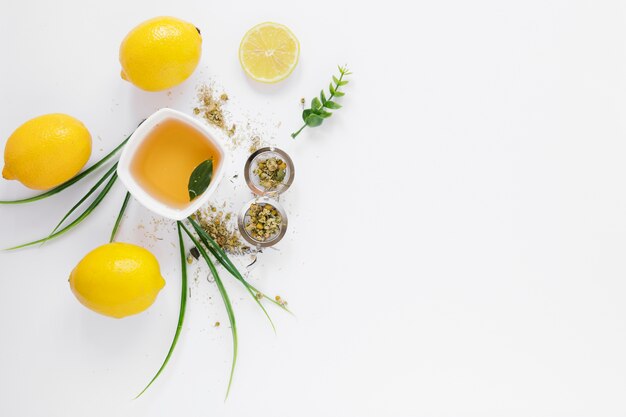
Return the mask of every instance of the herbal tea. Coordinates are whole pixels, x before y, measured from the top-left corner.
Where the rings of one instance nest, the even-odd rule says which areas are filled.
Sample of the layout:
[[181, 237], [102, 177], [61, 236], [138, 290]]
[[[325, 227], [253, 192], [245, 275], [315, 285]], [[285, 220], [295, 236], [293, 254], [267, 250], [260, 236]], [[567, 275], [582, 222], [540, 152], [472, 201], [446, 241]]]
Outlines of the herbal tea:
[[219, 151], [204, 136], [201, 132], [183, 122], [173, 119], [168, 119], [156, 125], [137, 150], [130, 166], [131, 172], [141, 186], [155, 198], [170, 206], [177, 208], [183, 208], [190, 204], [188, 188], [189, 178], [193, 171], [201, 162], [212, 158], [215, 171], [221, 162]]

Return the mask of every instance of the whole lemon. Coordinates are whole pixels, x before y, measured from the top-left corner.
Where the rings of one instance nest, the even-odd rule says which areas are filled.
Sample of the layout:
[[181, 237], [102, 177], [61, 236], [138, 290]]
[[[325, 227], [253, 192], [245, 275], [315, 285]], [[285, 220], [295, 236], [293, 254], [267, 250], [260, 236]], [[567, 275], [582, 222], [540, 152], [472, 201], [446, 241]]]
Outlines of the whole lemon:
[[158, 261], [152, 253], [141, 247], [126, 243], [109, 243], [95, 249], [86, 255], [71, 273], [69, 281], [73, 293], [84, 306], [98, 313], [115, 318], [121, 318], [140, 313], [153, 304], [159, 292], [164, 287], [165, 282], [161, 275]]
[[161, 91], [177, 85], [186, 80], [194, 71], [200, 61], [202, 40], [200, 31], [192, 24], [173, 17], [156, 17], [140, 24], [128, 33], [120, 47], [119, 59], [122, 67], [121, 77], [143, 90], [152, 91]]
[[31, 189], [44, 190], [59, 185], [75, 176], [87, 162], [91, 154], [92, 144], [91, 135], [83, 123], [71, 116], [57, 113], [43, 115], [29, 120], [16, 129], [9, 138], [5, 146], [4, 157], [5, 164], [1, 175], [6, 179], [19, 181]]

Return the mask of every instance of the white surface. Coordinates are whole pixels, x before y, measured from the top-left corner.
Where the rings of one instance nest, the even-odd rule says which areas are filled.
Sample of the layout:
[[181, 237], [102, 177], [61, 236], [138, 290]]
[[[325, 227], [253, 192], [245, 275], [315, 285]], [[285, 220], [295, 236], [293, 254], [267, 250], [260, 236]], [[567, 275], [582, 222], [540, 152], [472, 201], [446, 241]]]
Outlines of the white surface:
[[[226, 154], [223, 144], [227, 137], [221, 131], [186, 114], [169, 108], [163, 108], [149, 116], [134, 132], [120, 154], [117, 171], [120, 180], [136, 201], [150, 211], [166, 218], [176, 220], [182, 220], [197, 212], [200, 208], [209, 203], [211, 196], [217, 189], [224, 175], [226, 158]], [[172, 118], [190, 126], [203, 135], [205, 142], [212, 144], [219, 154], [219, 164], [216, 164], [214, 175], [208, 188], [190, 204], [183, 208], [172, 207], [155, 198], [146, 190], [140, 184], [132, 175], [131, 164], [139, 147], [150, 133], [159, 123]]]
[[[173, 225], [157, 223], [136, 204], [132, 204], [119, 238], [148, 246], [161, 262], [168, 284], [148, 313], [120, 321], [100, 317], [81, 307], [65, 282], [73, 265], [90, 249], [106, 241], [124, 192], [121, 186], [78, 230], [41, 248], [0, 255], [0, 415], [5, 416], [589, 416], [625, 415], [626, 363], [626, 190], [626, 12], [621, 1], [431, 1], [374, 3], [326, 1], [302, 4], [284, 0], [233, 2], [183, 1], [57, 2], [3, 0], [0, 12], [0, 136], [3, 140], [24, 120], [45, 112], [67, 112], [83, 120], [95, 136], [95, 158], [122, 140], [142, 118], [164, 105], [190, 112], [197, 83], [213, 78], [230, 94], [233, 113], [265, 121], [265, 135], [292, 155], [298, 172], [293, 186], [282, 199], [290, 215], [290, 232], [277, 251], [267, 251], [252, 273], [253, 282], [271, 294], [281, 294], [297, 314], [295, 319], [270, 308], [278, 328], [277, 337], [241, 288], [228, 279], [239, 323], [240, 355], [231, 397], [223, 403], [230, 362], [230, 330], [215, 287], [193, 271], [188, 316], [178, 347], [167, 369], [144, 398], [130, 401], [161, 364], [176, 324], [179, 284]], [[204, 38], [202, 66], [188, 83], [165, 94], [140, 92], [119, 78], [117, 47], [128, 30], [143, 19], [170, 13], [200, 26]], [[301, 40], [302, 54], [298, 69], [282, 84], [264, 87], [246, 79], [237, 62], [237, 48], [243, 32], [265, 19], [287, 24]], [[60, 197], [26, 206], [0, 208], [1, 246], [42, 236], [81, 194], [78, 186]], [[338, 113], [321, 128], [307, 130], [294, 142], [287, 135], [299, 126], [299, 98], [315, 96], [327, 83], [337, 64], [349, 63], [355, 74]], [[225, 193], [244, 202], [247, 197], [241, 175]], [[29, 194], [17, 184], [1, 183], [0, 198]]]

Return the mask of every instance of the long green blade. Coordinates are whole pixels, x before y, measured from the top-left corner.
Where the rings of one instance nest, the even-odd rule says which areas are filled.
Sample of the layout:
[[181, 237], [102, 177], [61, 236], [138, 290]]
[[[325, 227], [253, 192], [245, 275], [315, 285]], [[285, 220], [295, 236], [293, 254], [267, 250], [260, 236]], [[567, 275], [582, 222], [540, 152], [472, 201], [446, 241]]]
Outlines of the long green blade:
[[188, 219], [196, 232], [197, 232], [203, 242], [211, 252], [224, 267], [229, 272], [237, 279], [242, 282], [245, 286], [255, 292], [255, 294], [261, 294], [263, 297], [289, 313], [292, 312], [284, 306], [262, 292], [258, 290], [248, 282], [238, 270], [224, 251], [192, 217], [189, 217]]
[[[228, 266], [224, 266], [235, 278], [241, 282], [260, 308], [261, 308], [271, 325], [274, 332], [276, 333], [276, 328], [269, 314], [257, 296], [257, 294], [262, 294], [249, 284], [238, 271], [231, 262], [227, 262]], [[214, 246], [221, 248], [215, 243], [204, 229], [202, 229], [195, 221], [191, 223], [203, 243], [222, 265], [226, 263], [220, 258], [222, 257], [221, 253], [215, 250]], [[235, 271], [237, 275], [233, 274], [231, 270]], [[211, 245], [212, 241], [215, 245]], [[222, 249], [222, 253], [226, 254]]]
[[110, 238], [110, 242], [114, 241], [118, 230], [122, 219], [125, 212], [131, 196], [130, 192], [127, 191], [126, 195], [113, 228]]
[[89, 191], [89, 192], [82, 197], [66, 214], [59, 222], [52, 231], [48, 237], [48, 238], [54, 234], [65, 221], [77, 208], [81, 206], [83, 202], [97, 190], [100, 186], [100, 185], [106, 181], [108, 177], [112, 175], [115, 171], [117, 167], [117, 163], [111, 167]]
[[108, 154], [92, 166], [87, 169], [66, 182], [48, 191], [38, 195], [28, 198], [17, 200], [0, 200], [0, 204], [8, 205], [11, 204], [22, 204], [37, 201], [49, 197], [58, 193], [71, 186], [97, 169], [107, 162], [112, 157], [127, 143], [132, 133], [124, 141]]
[[177, 223], [178, 232], [181, 261], [181, 297], [178, 321], [177, 327], [171, 345], [163, 363], [156, 374], [148, 384], [135, 398], [136, 399], [140, 397], [152, 384], [158, 377], [164, 369], [173, 353], [182, 329], [185, 316], [187, 297], [187, 268], [184, 243], [181, 228], [181, 222]]
[[234, 314], [230, 300], [221, 280], [213, 263], [200, 243], [195, 238], [191, 232], [180, 221], [178, 222], [200, 252], [205, 261], [209, 267], [214, 278], [225, 306], [231, 327], [233, 342], [233, 357], [230, 376], [225, 399], [227, 399], [229, 394], [232, 383], [237, 358], [238, 344], [236, 325]]
[[45, 238], [44, 238], [17, 246], [5, 249], [6, 250], [14, 250], [38, 244], [62, 235], [75, 227], [89, 216], [101, 202], [111, 189], [117, 178], [117, 174], [113, 174], [106, 186], [94, 200], [85, 210], [80, 216], [66, 226], [55, 233]]

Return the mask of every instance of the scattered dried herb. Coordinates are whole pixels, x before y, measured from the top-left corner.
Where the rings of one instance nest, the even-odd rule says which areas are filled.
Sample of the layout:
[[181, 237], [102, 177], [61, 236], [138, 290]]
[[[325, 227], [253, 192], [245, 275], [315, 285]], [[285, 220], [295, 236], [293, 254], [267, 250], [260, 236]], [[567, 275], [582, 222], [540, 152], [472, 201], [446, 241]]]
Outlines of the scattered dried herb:
[[232, 137], [235, 132], [235, 127], [234, 123], [231, 127], [227, 127], [222, 106], [229, 98], [227, 94], [223, 93], [216, 99], [214, 92], [210, 86], [206, 85], [203, 85], [198, 88], [198, 95], [199, 105], [193, 109], [194, 114], [202, 116], [205, 121], [214, 126], [219, 128]]
[[259, 178], [259, 184], [267, 190], [272, 190], [282, 184], [286, 174], [287, 164], [282, 159], [275, 157], [271, 157], [259, 162], [253, 173]]
[[251, 154], [255, 152], [262, 147], [262, 141], [260, 137], [261, 136], [256, 135], [251, 138], [251, 140], [249, 150]]
[[237, 255], [245, 254], [250, 252], [251, 248], [243, 243], [235, 223], [236, 216], [232, 213], [219, 210], [214, 206], [209, 206], [208, 210], [199, 211], [196, 215], [202, 229], [206, 231], [213, 240], [226, 252], [230, 254]]
[[257, 203], [251, 205], [248, 211], [246, 223], [245, 227], [249, 234], [256, 240], [261, 242], [269, 240], [274, 237], [280, 232], [282, 223], [282, 217], [276, 208], [268, 204], [255, 204]]

